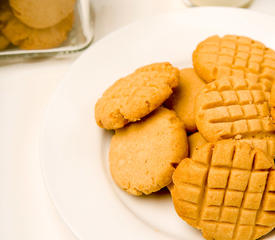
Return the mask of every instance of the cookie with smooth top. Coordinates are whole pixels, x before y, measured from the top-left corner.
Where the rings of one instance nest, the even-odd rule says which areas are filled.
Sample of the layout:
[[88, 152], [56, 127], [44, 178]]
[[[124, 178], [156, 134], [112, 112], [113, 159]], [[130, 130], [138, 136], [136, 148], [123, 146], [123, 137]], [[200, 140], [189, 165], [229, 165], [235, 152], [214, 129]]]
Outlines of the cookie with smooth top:
[[195, 121], [195, 115], [194, 111], [195, 99], [196, 96], [205, 84], [205, 83], [196, 73], [193, 68], [188, 68], [180, 70], [180, 74], [179, 85], [174, 91], [170, 98], [166, 101], [165, 105], [169, 108], [174, 110], [177, 114], [183, 121], [185, 125], [186, 130], [189, 132], [193, 132], [197, 129]]
[[59, 23], [69, 16], [73, 11], [75, 6], [76, 0], [9, 0], [10, 5], [13, 11], [13, 14], [23, 23], [28, 26], [32, 28], [39, 29], [43, 29], [51, 27]]
[[261, 237], [272, 231], [275, 226], [275, 176], [274, 163], [272, 158], [258, 149], [254, 148], [247, 144], [232, 140], [225, 140], [214, 143], [208, 143], [196, 150], [191, 158], [184, 159], [178, 166], [173, 175], [173, 186], [170, 190], [172, 195], [174, 206], [179, 216], [190, 225], [202, 231], [202, 233], [205, 239], [225, 240], [253, 240]]
[[195, 132], [197, 133], [194, 133], [188, 136], [189, 155], [190, 159], [192, 157], [194, 152], [195, 152], [195, 150], [207, 143], [207, 139], [206, 141], [205, 139], [199, 132]]
[[2, 34], [13, 44], [23, 49], [44, 49], [56, 47], [63, 43], [67, 38], [68, 34], [72, 28], [74, 15], [72, 13], [66, 18], [56, 25], [52, 27], [44, 29], [33, 29], [20, 22], [13, 14], [9, 6], [5, 5], [0, 8], [0, 26]]
[[134, 122], [139, 120], [160, 106], [172, 93], [174, 88], [178, 86], [179, 76], [179, 70], [171, 65], [170, 63], [165, 62], [163, 63], [156, 63], [139, 68], [131, 74], [118, 80], [104, 92], [102, 96], [97, 102], [95, 106], [95, 118], [98, 125], [99, 126], [106, 129], [116, 129], [121, 128], [130, 122]]
[[176, 116], [175, 112], [162, 107], [160, 107], [144, 119], [138, 122], [130, 124], [123, 128], [116, 130], [111, 142], [109, 156], [110, 170], [113, 178], [119, 187], [131, 194], [136, 195], [149, 194], [157, 191], [171, 183], [173, 173], [177, 164], [188, 154], [188, 146], [186, 134], [182, 121]]

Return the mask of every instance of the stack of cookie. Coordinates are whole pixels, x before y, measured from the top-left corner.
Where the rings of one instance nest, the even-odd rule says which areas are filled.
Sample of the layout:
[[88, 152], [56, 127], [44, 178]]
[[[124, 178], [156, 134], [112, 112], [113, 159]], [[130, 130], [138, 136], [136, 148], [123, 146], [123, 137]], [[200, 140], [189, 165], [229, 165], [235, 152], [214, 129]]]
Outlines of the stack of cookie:
[[187, 138], [183, 122], [177, 117], [175, 112], [164, 107], [160, 107], [178, 85], [180, 76], [179, 70], [168, 63], [157, 63], [137, 69], [134, 73], [120, 79], [106, 91], [98, 101], [95, 107], [95, 115], [98, 125], [106, 129], [115, 129], [115, 134], [112, 139], [110, 149], [110, 167], [113, 178], [120, 187], [126, 191], [135, 195], [148, 194], [157, 191], [171, 183], [172, 175], [176, 166], [181, 160], [187, 156], [188, 150]]
[[275, 52], [259, 42], [246, 37], [228, 35], [223, 37], [213, 36], [200, 43], [193, 53], [193, 68], [179, 70], [168, 63], [157, 63], [139, 68], [133, 73], [119, 80], [108, 89], [98, 101], [95, 107], [95, 115], [97, 123], [102, 128], [116, 130], [111, 142], [109, 156], [111, 174], [119, 187], [134, 195], [150, 194], [168, 185], [175, 208], [179, 216], [190, 225], [201, 230], [206, 239], [226, 240], [231, 239], [241, 240], [246, 239], [256, 239], [270, 232], [275, 226], [275, 169], [274, 165], [275, 149], [275, 127], [272, 116], [275, 106]]
[[0, 51], [6, 48], [11, 44], [15, 45], [22, 49], [44, 49], [56, 47], [62, 44], [67, 38], [68, 34], [72, 28], [74, 17], [74, 13], [73, 13], [76, 0], [45, 0], [41, 1], [33, 0], [0, 0]]

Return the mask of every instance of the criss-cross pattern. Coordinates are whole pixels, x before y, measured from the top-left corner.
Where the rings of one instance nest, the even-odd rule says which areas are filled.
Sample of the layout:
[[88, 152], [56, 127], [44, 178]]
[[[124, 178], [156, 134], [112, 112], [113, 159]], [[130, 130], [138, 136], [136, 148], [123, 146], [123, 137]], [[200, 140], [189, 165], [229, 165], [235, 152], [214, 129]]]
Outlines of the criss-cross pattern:
[[251, 240], [256, 239], [272, 230], [275, 226], [275, 173], [273, 160], [266, 155], [262, 151], [253, 148], [248, 144], [232, 140], [224, 140], [214, 144], [208, 143], [194, 152], [192, 159], [186, 159], [182, 161], [176, 170], [173, 177], [174, 187], [172, 191], [172, 195], [175, 207], [179, 215], [186, 221], [193, 226], [201, 230], [206, 239], [216, 239]]
[[193, 61], [194, 67], [202, 78], [209, 82], [225, 77], [234, 76], [241, 78], [248, 77], [257, 78], [262, 82], [269, 82], [269, 88], [272, 81], [275, 77], [275, 52], [271, 49], [268, 48], [263, 44], [247, 37], [232, 35], [227, 35], [223, 37], [215, 36], [211, 37], [200, 43], [195, 51], [194, 50]]
[[270, 91], [265, 91], [262, 83], [255, 80], [240, 79], [236, 77], [227, 77], [207, 84], [197, 97], [195, 110], [197, 127], [204, 137], [209, 141], [214, 142], [221, 139], [230, 138], [239, 135], [244, 136], [248, 136], [253, 134], [274, 132], [274, 127], [272, 122], [269, 103]]

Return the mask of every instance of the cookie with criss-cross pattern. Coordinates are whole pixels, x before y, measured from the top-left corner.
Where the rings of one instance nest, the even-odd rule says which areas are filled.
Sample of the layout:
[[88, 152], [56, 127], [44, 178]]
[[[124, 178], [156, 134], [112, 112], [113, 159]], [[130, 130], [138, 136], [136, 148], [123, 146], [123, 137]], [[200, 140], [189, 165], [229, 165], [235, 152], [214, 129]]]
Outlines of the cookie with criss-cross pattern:
[[[255, 135], [237, 139], [239, 142], [243, 142], [248, 144], [255, 148], [257, 148], [268, 154], [275, 159], [275, 134], [272, 133], [268, 134], [262, 134], [260, 133]], [[195, 133], [188, 136], [189, 152], [189, 157], [193, 157], [192, 156], [196, 149], [197, 149], [207, 143], [207, 141], [203, 137], [199, 131]]]
[[172, 175], [176, 166], [183, 158], [187, 156], [188, 148], [186, 133], [182, 121], [176, 116], [175, 112], [162, 107], [160, 107], [144, 119], [135, 123], [131, 123], [123, 128], [116, 130], [111, 142], [109, 156], [110, 168], [112, 176], [117, 185], [129, 193], [136, 195], [149, 194], [157, 191], [171, 183], [172, 179]]
[[272, 158], [260, 150], [252, 147], [248, 144], [234, 140], [223, 140], [216, 143], [208, 143], [197, 149], [191, 158], [183, 159], [173, 174], [173, 181], [174, 185], [170, 188], [175, 208], [179, 216], [190, 225], [201, 230], [205, 239], [226, 240], [255, 240], [272, 231], [275, 226], [275, 176], [274, 163]]
[[253, 137], [260, 133], [267, 134], [274, 133], [275, 127], [272, 123], [272, 120], [270, 110], [270, 85], [260, 82], [252, 77], [243, 78], [235, 77], [222, 78], [207, 84], [202, 90], [196, 98], [196, 105], [195, 110], [196, 120], [196, 124], [199, 131], [207, 141], [212, 142], [223, 139], [232, 138], [232, 137], [237, 138]]
[[177, 87], [179, 79], [179, 70], [171, 65], [170, 63], [165, 62], [163, 63], [156, 63], [139, 68], [133, 73], [117, 81], [103, 93], [103, 95], [97, 102], [95, 106], [95, 118], [98, 125], [103, 128], [108, 129], [116, 129], [121, 128], [130, 122], [134, 122], [139, 120], [160, 106], [172, 93], [174, 88]]
[[225, 35], [223, 38], [216, 35], [208, 38], [200, 43], [198, 45], [196, 49], [193, 53], [193, 64], [196, 71], [201, 78], [208, 82], [222, 78], [226, 78], [230, 76], [243, 77], [248, 74], [252, 75], [259, 78], [259, 80], [264, 82], [269, 81], [269, 85], [275, 77], [275, 53], [272, 49], [268, 48], [262, 43], [247, 37], [232, 35]]

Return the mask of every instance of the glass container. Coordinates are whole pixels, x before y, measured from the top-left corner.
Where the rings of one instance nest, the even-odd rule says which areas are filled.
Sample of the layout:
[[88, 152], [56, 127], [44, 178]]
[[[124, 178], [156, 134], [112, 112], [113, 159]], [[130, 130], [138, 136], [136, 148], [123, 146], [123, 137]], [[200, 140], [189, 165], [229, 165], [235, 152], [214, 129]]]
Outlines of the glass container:
[[89, 0], [77, 0], [75, 11], [75, 16], [74, 23], [72, 29], [69, 34], [67, 40], [63, 44], [58, 47], [48, 49], [38, 50], [23, 50], [16, 47], [10, 47], [4, 50], [0, 51], [0, 58], [19, 57], [32, 57], [55, 56], [64, 56], [72, 53], [76, 53], [81, 51], [87, 48], [92, 42], [94, 34], [93, 27], [94, 27], [93, 22], [94, 24], [93, 14], [91, 4]]

